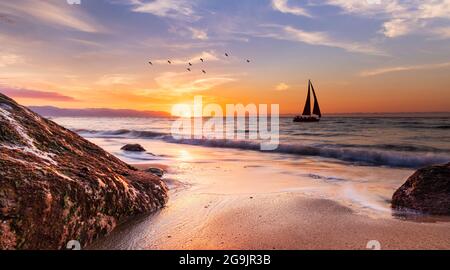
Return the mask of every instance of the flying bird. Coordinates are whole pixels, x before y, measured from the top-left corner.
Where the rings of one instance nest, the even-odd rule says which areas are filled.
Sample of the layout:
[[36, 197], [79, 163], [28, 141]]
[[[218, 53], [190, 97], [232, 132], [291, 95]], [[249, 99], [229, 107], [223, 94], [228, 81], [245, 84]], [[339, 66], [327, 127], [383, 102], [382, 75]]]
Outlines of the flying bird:
[[186, 69], [190, 72], [192, 70], [189, 68]]
[[227, 53], [224, 54], [226, 55], [224, 56], [229, 57], [229, 54]]
[[205, 74], [206, 74], [206, 71], [204, 70], [201, 71]]
[[250, 63], [250, 60], [247, 59], [246, 62], [249, 63]]
[[193, 66], [192, 65], [189, 61], [188, 65], [189, 63], [189, 66]]
[[170, 60], [166, 61], [170, 64], [172, 64], [172, 62]]
[[151, 61], [147, 62], [151, 65], [153, 65], [153, 63]]
[[202, 58], [199, 59], [201, 60], [199, 61], [204, 62], [204, 59]]

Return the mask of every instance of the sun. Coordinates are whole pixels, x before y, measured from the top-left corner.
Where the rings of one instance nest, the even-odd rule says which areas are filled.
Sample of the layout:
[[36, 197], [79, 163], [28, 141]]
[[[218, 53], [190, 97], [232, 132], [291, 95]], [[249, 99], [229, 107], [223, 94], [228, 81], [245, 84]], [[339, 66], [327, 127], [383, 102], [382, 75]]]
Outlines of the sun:
[[172, 106], [171, 115], [175, 117], [179, 117], [190, 118], [192, 117], [192, 108], [190, 105], [186, 104], [176, 104]]

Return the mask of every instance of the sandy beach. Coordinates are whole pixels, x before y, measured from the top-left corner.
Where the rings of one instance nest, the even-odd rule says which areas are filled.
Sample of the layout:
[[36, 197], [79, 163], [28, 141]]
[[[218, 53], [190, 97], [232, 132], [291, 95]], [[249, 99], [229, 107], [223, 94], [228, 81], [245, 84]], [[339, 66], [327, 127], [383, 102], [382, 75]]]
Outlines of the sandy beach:
[[[336, 201], [309, 195], [300, 189], [296, 191], [291, 190], [272, 192], [280, 187], [270, 181], [262, 183], [259, 178], [241, 178], [234, 181], [213, 181], [208, 184], [198, 182], [187, 184], [170, 180], [170, 172], [167, 182], [171, 188], [169, 204], [156, 214], [139, 218], [120, 226], [109, 236], [96, 242], [90, 249], [229, 249], [300, 249], [354, 249], [365, 250], [369, 240], [377, 240], [383, 249], [450, 249], [450, 224], [446, 218], [434, 218], [411, 220], [405, 220], [386, 215], [375, 216], [352, 208]], [[174, 169], [160, 164], [139, 164], [138, 168], [161, 167], [170, 171]], [[215, 179], [221, 179], [220, 175], [216, 175]], [[227, 184], [214, 185], [219, 182]], [[283, 185], [289, 185], [287, 180]]]
[[[282, 137], [284, 143], [277, 151], [261, 152], [253, 150], [251, 142], [219, 142], [208, 140], [174, 142], [166, 132], [171, 123], [166, 120], [148, 120], [144, 123], [135, 119], [116, 120], [114, 127], [107, 127], [106, 122], [89, 119], [59, 119], [59, 121], [125, 162], [144, 170], [154, 166], [167, 170], [163, 178], [169, 188], [169, 201], [163, 209], [152, 215], [140, 217], [118, 227], [108, 236], [88, 247], [94, 249], [289, 249], [366, 249], [369, 241], [377, 240], [383, 249], [450, 249], [450, 218], [416, 216], [400, 217], [391, 208], [392, 195], [422, 164], [439, 163], [448, 160], [445, 134], [440, 128], [425, 138], [420, 127], [442, 124], [446, 119], [424, 119], [420, 122], [401, 118], [358, 119], [348, 118], [337, 118], [322, 122], [320, 127], [312, 126], [310, 130], [300, 133], [291, 123], [291, 119], [283, 119], [283, 127], [286, 133]], [[120, 150], [126, 144], [139, 144], [148, 151], [139, 153]], [[360, 129], [357, 134], [351, 133], [340, 122], [348, 123], [352, 129]], [[398, 125], [414, 126], [399, 134]], [[385, 136], [389, 136], [391, 143], [386, 144], [386, 138], [378, 135], [381, 127]], [[419, 137], [423, 138], [420, 144], [414, 141]]]

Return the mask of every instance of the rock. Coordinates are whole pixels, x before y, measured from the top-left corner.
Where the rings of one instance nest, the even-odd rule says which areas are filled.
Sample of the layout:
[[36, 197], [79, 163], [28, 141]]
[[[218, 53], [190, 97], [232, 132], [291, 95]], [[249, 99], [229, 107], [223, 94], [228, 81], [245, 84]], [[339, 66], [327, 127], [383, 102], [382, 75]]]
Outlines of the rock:
[[165, 172], [164, 170], [157, 168], [150, 168], [146, 170], [145, 171], [156, 175], [160, 177], [164, 177], [163, 176]]
[[392, 200], [392, 208], [398, 210], [412, 210], [427, 214], [440, 215], [450, 215], [450, 163], [443, 165], [436, 165], [423, 168], [415, 172], [394, 194]]
[[121, 150], [133, 152], [144, 152], [146, 151], [141, 145], [137, 144], [128, 144], [124, 146], [121, 149]]
[[160, 178], [152, 174], [140, 171], [122, 161], [74, 133], [49, 120], [43, 118], [0, 93], [0, 249], [64, 249], [69, 240], [78, 240], [84, 248], [94, 240], [109, 233], [118, 224], [129, 218], [139, 214], [153, 212], [165, 205], [167, 198], [167, 188]]

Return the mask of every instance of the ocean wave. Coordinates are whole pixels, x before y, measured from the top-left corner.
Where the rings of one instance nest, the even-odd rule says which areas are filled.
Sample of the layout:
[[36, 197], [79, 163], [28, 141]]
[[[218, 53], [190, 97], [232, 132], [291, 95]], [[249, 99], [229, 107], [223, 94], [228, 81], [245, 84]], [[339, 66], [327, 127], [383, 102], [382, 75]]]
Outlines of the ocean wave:
[[89, 137], [106, 138], [135, 138], [152, 139], [164, 136], [168, 136], [168, 133], [149, 131], [143, 131], [123, 129], [106, 131], [95, 130], [81, 129], [75, 129], [73, 131], [83, 136]]
[[405, 124], [403, 125], [399, 125], [399, 127], [407, 129], [426, 129], [430, 130], [435, 129], [450, 129], [450, 125], [435, 125], [417, 124]]
[[336, 177], [324, 176], [316, 174], [303, 174], [302, 176], [318, 180], [323, 180], [329, 182], [339, 182], [348, 181], [345, 179]]
[[433, 128], [440, 129], [450, 129], [450, 125], [439, 125], [441, 126], [436, 126]]
[[373, 149], [390, 150], [410, 152], [428, 152], [433, 153], [431, 152], [442, 153], [450, 153], [450, 150], [448, 149], [437, 148], [429, 146], [422, 145], [400, 144], [374, 144], [370, 145], [352, 144], [322, 144], [318, 146], [322, 146], [332, 147], [353, 148], [362, 148]]
[[[297, 143], [281, 143], [276, 150], [266, 152], [271, 153], [287, 154], [305, 156], [315, 156], [335, 159], [348, 162], [354, 162], [359, 164], [385, 166], [415, 168], [433, 164], [445, 163], [450, 162], [450, 154], [445, 151], [438, 151], [434, 148], [422, 146], [401, 145], [397, 146], [388, 144], [378, 145], [347, 145], [333, 144], [311, 145], [305, 145]], [[172, 135], [160, 132], [129, 130], [125, 129], [109, 131], [101, 131], [81, 129], [82, 130], [73, 130], [86, 137], [109, 138], [127, 138], [156, 139], [171, 143], [203, 146], [205, 147], [228, 148], [246, 150], [260, 151], [260, 141], [232, 140], [202, 139], [174, 139]]]
[[[319, 146], [292, 144], [280, 144], [276, 150], [268, 151], [268, 153], [276, 153], [309, 156], [316, 156], [328, 158], [332, 158], [344, 161], [352, 162], [356, 162], [361, 164], [398, 167], [415, 168], [429, 165], [450, 162], [450, 154], [426, 152], [411, 152], [368, 149], [327, 146]], [[212, 140], [204, 139], [186, 139], [176, 140], [171, 137], [163, 137], [164, 141], [181, 144], [197, 145], [207, 147], [229, 148], [247, 150], [261, 151], [259, 142], [251, 141]]]

